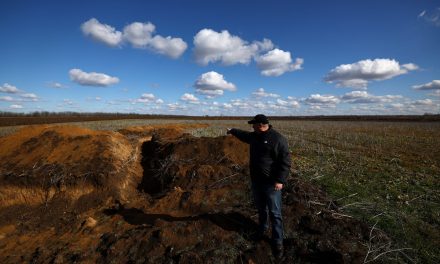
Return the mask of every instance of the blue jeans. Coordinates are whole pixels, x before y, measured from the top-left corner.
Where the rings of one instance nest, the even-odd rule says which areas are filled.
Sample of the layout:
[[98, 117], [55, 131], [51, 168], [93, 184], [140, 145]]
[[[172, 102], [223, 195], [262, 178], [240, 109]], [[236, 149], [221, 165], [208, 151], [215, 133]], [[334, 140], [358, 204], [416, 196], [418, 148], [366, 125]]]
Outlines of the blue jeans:
[[283, 226], [281, 208], [282, 201], [281, 190], [277, 192], [274, 188], [274, 184], [258, 183], [252, 182], [252, 190], [254, 201], [258, 211], [259, 219], [259, 232], [264, 233], [269, 227], [268, 219], [269, 217], [271, 222], [272, 228], [272, 241], [277, 244], [283, 244]]

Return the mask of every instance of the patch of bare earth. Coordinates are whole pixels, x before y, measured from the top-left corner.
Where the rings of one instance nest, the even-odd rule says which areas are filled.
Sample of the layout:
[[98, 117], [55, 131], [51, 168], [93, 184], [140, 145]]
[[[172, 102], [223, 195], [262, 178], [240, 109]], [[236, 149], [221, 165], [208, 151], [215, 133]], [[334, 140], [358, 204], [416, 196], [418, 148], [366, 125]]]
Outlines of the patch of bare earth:
[[[251, 237], [255, 233], [257, 216], [250, 195], [247, 163], [248, 147], [231, 136], [212, 138], [197, 138], [183, 132], [196, 126], [170, 125], [134, 127], [114, 132], [89, 130], [73, 126], [29, 126], [0, 140], [0, 263], [7, 263], [218, 263], [271, 263], [273, 260], [269, 238], [255, 243]], [[338, 212], [332, 201], [318, 188], [300, 180], [292, 174], [283, 192], [283, 208], [286, 237], [284, 257], [280, 262], [343, 263], [362, 263], [371, 244], [378, 240], [387, 240], [386, 236], [362, 223]]]

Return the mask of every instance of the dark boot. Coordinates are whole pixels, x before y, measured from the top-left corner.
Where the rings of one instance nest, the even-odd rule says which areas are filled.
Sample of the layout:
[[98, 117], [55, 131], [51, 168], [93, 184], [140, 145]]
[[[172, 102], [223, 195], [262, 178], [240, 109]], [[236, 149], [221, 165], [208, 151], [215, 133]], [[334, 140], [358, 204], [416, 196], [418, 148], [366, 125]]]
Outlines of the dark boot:
[[273, 254], [276, 259], [279, 260], [283, 257], [284, 249], [283, 244], [278, 244], [278, 243], [273, 246]]

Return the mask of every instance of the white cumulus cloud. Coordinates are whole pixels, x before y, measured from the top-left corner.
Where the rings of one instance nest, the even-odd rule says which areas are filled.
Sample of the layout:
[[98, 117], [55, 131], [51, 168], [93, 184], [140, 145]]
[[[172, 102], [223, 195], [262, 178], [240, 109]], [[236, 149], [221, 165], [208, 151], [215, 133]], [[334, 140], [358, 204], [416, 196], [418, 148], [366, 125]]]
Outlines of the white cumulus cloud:
[[366, 91], [353, 91], [348, 93], [347, 93], [343, 96], [342, 97], [343, 100], [353, 100], [367, 98], [370, 96]]
[[430, 99], [423, 99], [421, 100], [417, 100], [412, 103], [414, 105], [421, 105], [428, 106], [433, 105], [433, 101]]
[[86, 86], [107, 86], [118, 83], [119, 82], [119, 78], [110, 76], [103, 73], [90, 72], [90, 73], [85, 72], [79, 69], [70, 69], [69, 73], [71, 80], [81, 85]]
[[206, 65], [212, 62], [216, 62], [218, 61], [225, 65], [242, 64], [248, 64], [257, 53], [261, 51], [272, 49], [273, 45], [271, 41], [265, 38], [262, 42], [256, 41], [250, 44], [246, 41], [237, 36], [232, 35], [226, 30], [219, 32], [213, 31], [215, 30], [205, 28], [199, 31], [194, 38], [194, 53], [196, 62], [202, 65]]
[[123, 32], [117, 30], [113, 27], [109, 25], [100, 23], [96, 18], [92, 18], [81, 25], [82, 32], [87, 36], [97, 41], [113, 47], [122, 45], [125, 42], [130, 43], [134, 48], [149, 49], [155, 52], [169, 57], [175, 59], [181, 56], [187, 48], [187, 44], [180, 38], [164, 37], [160, 35], [154, 35], [155, 25], [149, 22], [145, 23], [139, 22], [134, 22], [124, 27]]
[[199, 101], [199, 99], [195, 96], [192, 94], [186, 93], [182, 95], [180, 99], [183, 101], [186, 101], [192, 103], [198, 103]]
[[416, 85], [412, 87], [413, 89], [420, 90], [440, 90], [440, 80], [434, 80], [431, 82], [419, 85]]
[[187, 48], [187, 44], [180, 38], [165, 37], [158, 35], [153, 36], [155, 29], [155, 25], [149, 22], [148, 23], [134, 22], [124, 28], [123, 35], [125, 40], [130, 43], [133, 47], [138, 48], [147, 48], [155, 52], [175, 59], [181, 56]]
[[150, 41], [151, 41], [152, 35], [155, 30], [155, 26], [151, 23], [147, 22], [149, 23], [134, 22], [124, 27], [123, 34], [124, 39], [137, 48], [146, 48]]
[[233, 83], [227, 82], [224, 78], [224, 76], [214, 71], [210, 71], [201, 75], [196, 81], [193, 86], [196, 88], [197, 93], [199, 93], [209, 97], [214, 97], [218, 96], [223, 95], [223, 91], [227, 90], [230, 91], [236, 91], [236, 87]]
[[269, 105], [262, 102], [257, 102], [255, 103], [254, 103], [251, 105], [255, 108], [260, 109], [262, 110], [267, 108], [268, 106]]
[[156, 101], [157, 101], [157, 100], [154, 94], [150, 93], [145, 93], [141, 95], [142, 96], [133, 102], [135, 103], [137, 102], [142, 103], [150, 103]]
[[293, 64], [292, 61], [291, 53], [278, 49], [274, 49], [257, 58], [256, 57], [257, 67], [261, 70], [261, 74], [265, 76], [279, 76], [287, 72], [298, 70], [300, 70], [302, 65], [304, 61], [302, 58], [297, 58]]
[[171, 58], [175, 59], [181, 56], [187, 48], [187, 44], [180, 38], [173, 38], [169, 36], [165, 38], [161, 36], [157, 35], [155, 36], [154, 36], [150, 43], [152, 50], [160, 54], [165, 55]]
[[439, 97], [440, 97], [440, 90], [434, 90], [434, 92], [429, 94], [430, 96]]
[[118, 31], [112, 26], [100, 23], [96, 18], [92, 18], [81, 25], [81, 30], [86, 36], [90, 37], [95, 40], [103, 43], [109, 46], [117, 46], [121, 44], [122, 40], [122, 32]]
[[1, 98], [0, 96], [0, 101], [10, 101], [8, 102], [14, 101], [14, 98], [10, 96], [2, 96]]
[[232, 109], [233, 108], [232, 104], [228, 103], [223, 103], [222, 106], [223, 108], [228, 109]]
[[295, 108], [299, 108], [300, 106], [299, 102], [295, 100], [287, 100], [277, 99], [276, 101], [276, 105], [284, 107]]
[[328, 105], [335, 105], [339, 103], [340, 101], [340, 99], [333, 95], [327, 95], [313, 94], [304, 100], [305, 103], [312, 105], [319, 105], [323, 106]]
[[299, 102], [293, 98], [291, 97], [289, 97], [287, 98], [288, 106], [295, 108], [299, 108], [300, 106]]
[[278, 94], [270, 93], [265, 92], [264, 88], [259, 88], [254, 92], [251, 94], [258, 98], [267, 97], [277, 98], [280, 97]]
[[341, 97], [341, 98], [344, 102], [356, 104], [381, 103], [389, 103], [394, 101], [395, 100], [403, 98], [401, 95], [391, 95], [377, 96], [367, 93], [369, 92], [363, 91], [353, 91], [348, 93], [347, 93]]
[[24, 98], [26, 100], [34, 101], [38, 101], [38, 96], [32, 93], [24, 93], [26, 94], [21, 94], [20, 97]]
[[68, 87], [58, 82], [54, 82], [52, 81], [47, 83], [49, 87], [54, 88], [60, 89], [62, 88], [66, 88]]
[[24, 107], [22, 105], [14, 104], [9, 106], [11, 107], [9, 108], [14, 109], [21, 109]]
[[405, 74], [411, 71], [418, 69], [418, 66], [412, 63], [400, 65], [395, 59], [376, 59], [372, 60], [368, 59], [349, 64], [342, 64], [331, 70], [324, 79], [327, 83], [336, 83], [336, 87], [348, 87], [360, 89], [366, 89], [369, 82], [375, 80], [377, 81], [389, 79], [399, 75]]
[[299, 70], [304, 61], [302, 58], [298, 58], [293, 62], [290, 52], [275, 48], [271, 40], [267, 39], [263, 39], [263, 41], [257, 41], [249, 42], [231, 34], [226, 30], [219, 32], [206, 28], [199, 31], [195, 36], [193, 41], [194, 45], [194, 53], [195, 61], [201, 65], [207, 65], [211, 63], [219, 62], [227, 66], [237, 64], [248, 64], [254, 59], [263, 76], [279, 76], [287, 72]]
[[179, 110], [182, 111], [186, 110], [186, 106], [185, 105], [181, 105], [178, 103], [169, 103], [171, 104], [167, 104], [169, 112], [170, 111], [175, 111]]
[[233, 99], [235, 100], [231, 100], [231, 105], [234, 107], [241, 109], [246, 109], [250, 107], [249, 103], [241, 99]]
[[1, 86], [0, 87], [0, 92], [7, 93], [11, 93], [13, 94], [18, 93], [21, 91], [16, 87], [7, 83], [5, 83]]

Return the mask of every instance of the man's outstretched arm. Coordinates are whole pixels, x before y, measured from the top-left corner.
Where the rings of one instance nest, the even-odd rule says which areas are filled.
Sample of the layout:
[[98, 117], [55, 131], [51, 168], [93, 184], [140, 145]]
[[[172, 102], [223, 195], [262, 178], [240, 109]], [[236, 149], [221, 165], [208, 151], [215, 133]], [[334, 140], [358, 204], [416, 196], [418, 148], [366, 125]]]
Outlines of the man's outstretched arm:
[[251, 132], [249, 132], [242, 130], [233, 128], [231, 129], [228, 128], [227, 130], [227, 134], [230, 134], [236, 137], [240, 140], [244, 142], [249, 144], [251, 140]]

